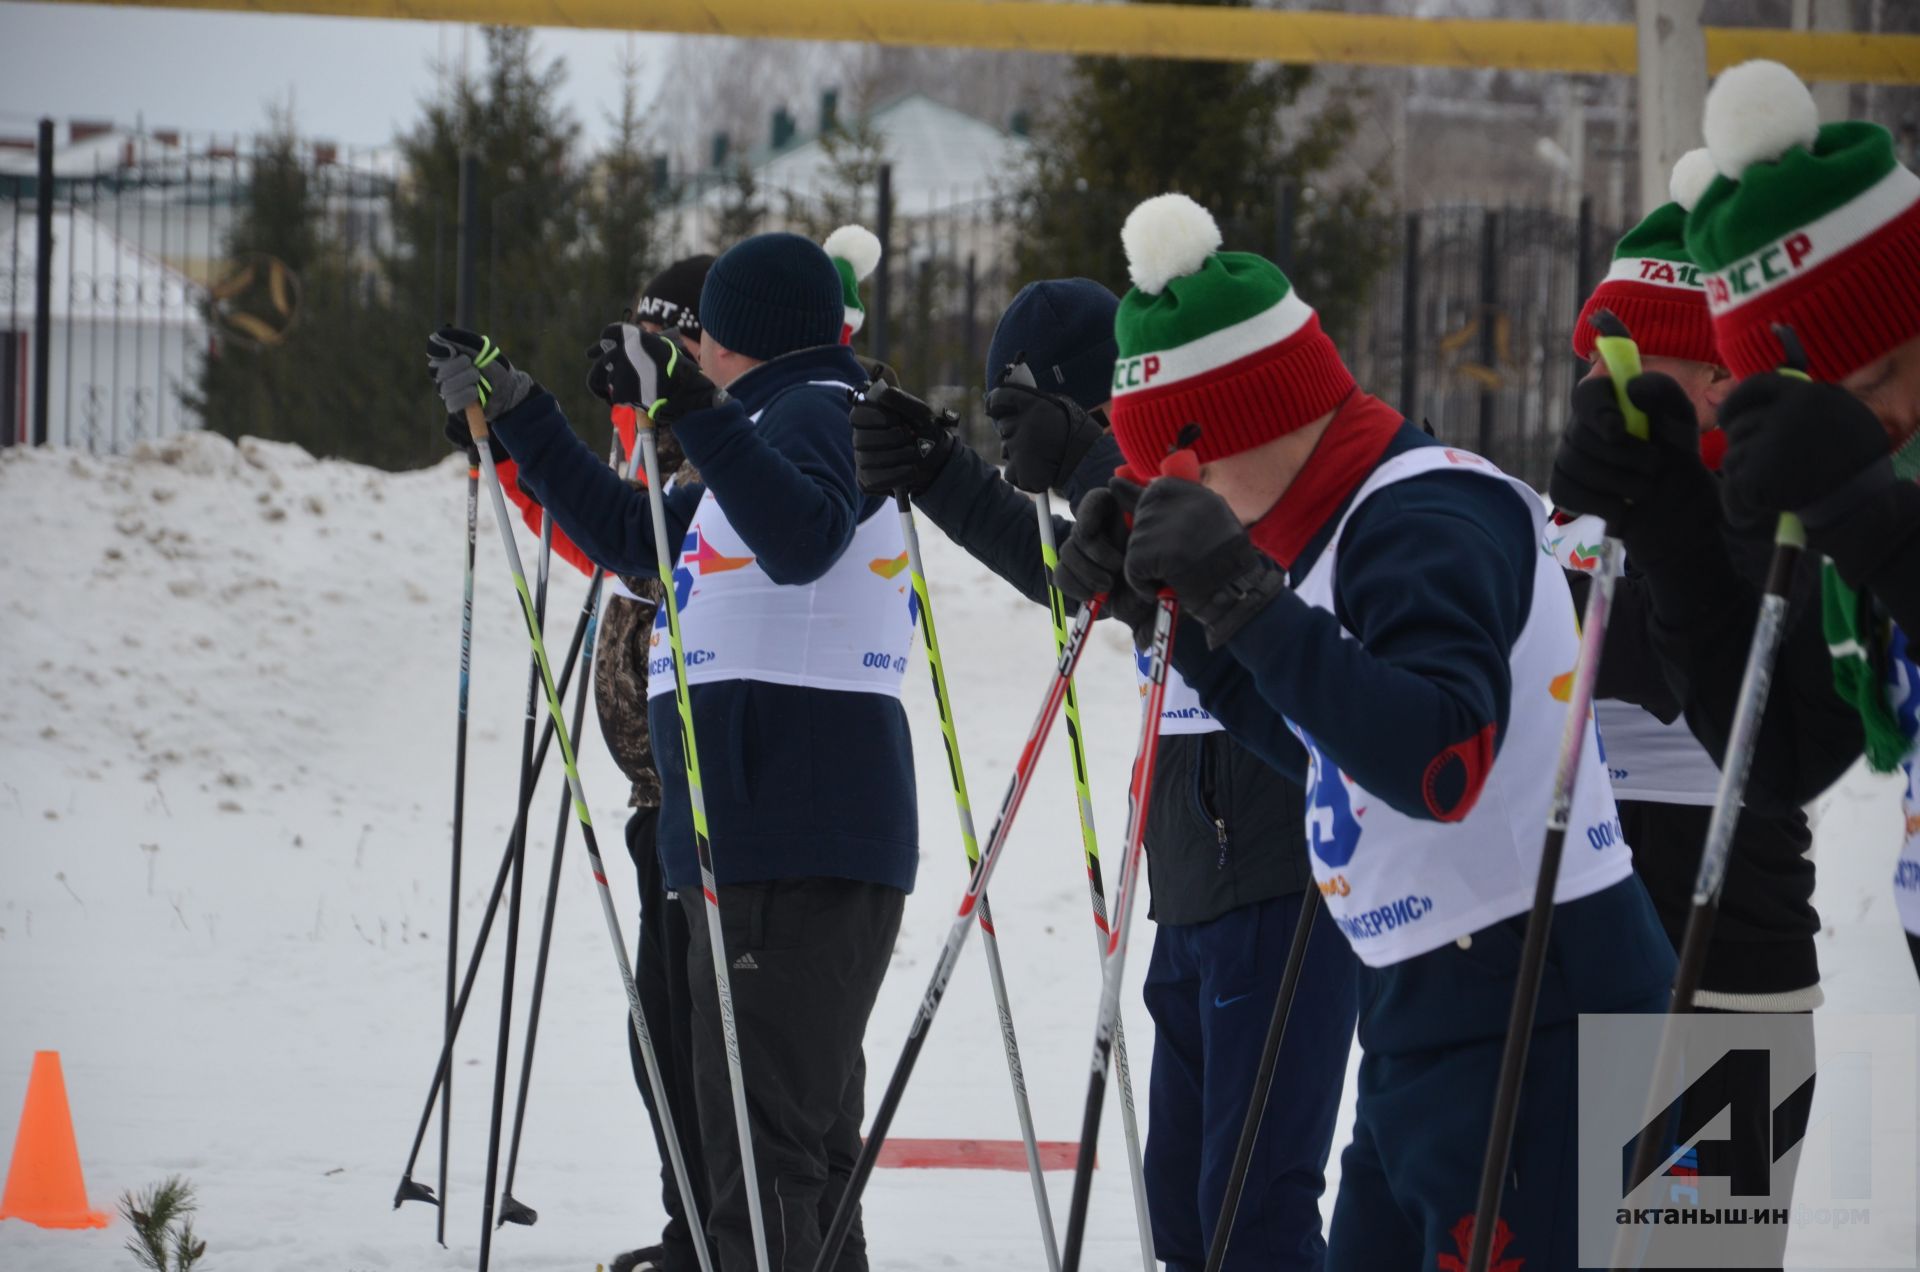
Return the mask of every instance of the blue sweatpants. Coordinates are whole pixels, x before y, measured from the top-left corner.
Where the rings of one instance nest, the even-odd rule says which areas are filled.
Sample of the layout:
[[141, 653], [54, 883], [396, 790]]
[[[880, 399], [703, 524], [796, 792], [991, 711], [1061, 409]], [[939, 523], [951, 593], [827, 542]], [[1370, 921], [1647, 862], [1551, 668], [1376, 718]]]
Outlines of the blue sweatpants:
[[[1156, 1254], [1170, 1272], [1198, 1272], [1205, 1264], [1287, 956], [1301, 910], [1301, 893], [1243, 906], [1207, 923], [1159, 926], [1143, 993], [1156, 1027], [1145, 1172]], [[1356, 960], [1334, 924], [1323, 915], [1313, 928], [1275, 1077], [1233, 1232], [1226, 1267], [1246, 1272], [1320, 1268], [1326, 1254], [1318, 1205], [1354, 1030]]]
[[[1342, 1156], [1327, 1262], [1328, 1272], [1464, 1271], [1525, 923], [1524, 914], [1393, 966], [1361, 969], [1359, 980], [1361, 1059], [1353, 1140]], [[1494, 1269], [1567, 1272], [1577, 1267], [1577, 1028], [1581, 1012], [1662, 1012], [1675, 960], [1637, 876], [1556, 909], [1492, 1250]]]

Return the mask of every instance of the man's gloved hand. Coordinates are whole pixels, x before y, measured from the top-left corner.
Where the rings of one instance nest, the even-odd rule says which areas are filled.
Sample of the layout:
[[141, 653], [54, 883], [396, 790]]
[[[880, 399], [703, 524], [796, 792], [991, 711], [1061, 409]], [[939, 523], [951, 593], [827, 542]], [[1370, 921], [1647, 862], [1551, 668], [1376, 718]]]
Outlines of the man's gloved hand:
[[1887, 434], [1872, 411], [1845, 388], [1766, 372], [1744, 381], [1721, 407], [1721, 418], [1729, 443], [1722, 464], [1722, 493], [1729, 520], [1743, 524], [1791, 511], [1800, 514], [1812, 539], [1895, 482]]
[[1142, 595], [1127, 582], [1124, 570], [1130, 529], [1125, 510], [1112, 491], [1101, 486], [1088, 493], [1078, 506], [1072, 533], [1059, 549], [1056, 582], [1063, 595], [1082, 605], [1101, 593], [1108, 598], [1103, 612], [1128, 625], [1137, 648], [1145, 650], [1150, 644], [1157, 605], [1152, 594]]
[[[427, 338], [427, 366], [448, 413], [464, 422], [467, 407], [478, 402], [487, 421], [492, 422], [524, 401], [538, 386], [528, 374], [513, 367], [502, 351], [484, 336], [453, 326], [443, 326]], [[466, 440], [455, 444], [471, 446], [470, 431]]]
[[884, 382], [874, 383], [855, 401], [850, 412], [857, 482], [866, 494], [889, 496], [902, 490], [909, 495], [920, 494], [939, 476], [957, 443], [951, 428], [956, 421], [950, 412], [936, 412], [929, 404]]
[[1634, 378], [1627, 386], [1628, 399], [1649, 417], [1649, 438], [1643, 441], [1629, 434], [1611, 380], [1601, 375], [1581, 380], [1572, 394], [1572, 418], [1558, 448], [1549, 482], [1549, 496], [1560, 509], [1603, 517], [1612, 533], [1627, 543], [1635, 556], [1645, 558], [1650, 546], [1673, 545], [1719, 519], [1715, 481], [1700, 459], [1695, 405], [1673, 379], [1650, 372]]
[[674, 339], [646, 331], [631, 323], [612, 323], [603, 328], [597, 341], [585, 351], [590, 364], [587, 380], [588, 391], [614, 406], [631, 406], [662, 424], [727, 401], [725, 392], [715, 387]]
[[1007, 462], [1006, 479], [1018, 489], [1032, 494], [1062, 488], [1103, 431], [1101, 425], [1068, 396], [1045, 393], [1029, 385], [1008, 381], [993, 389], [986, 398], [986, 409], [1002, 439], [1002, 458]]
[[1180, 603], [1182, 614], [1199, 620], [1207, 629], [1210, 647], [1219, 648], [1287, 587], [1279, 565], [1256, 547], [1226, 501], [1197, 481], [1163, 475], [1143, 488], [1121, 476], [1109, 483], [1119, 504], [1133, 508], [1133, 529], [1124, 554], [1127, 580], [1139, 592], [1152, 597], [1162, 588], [1171, 588]]

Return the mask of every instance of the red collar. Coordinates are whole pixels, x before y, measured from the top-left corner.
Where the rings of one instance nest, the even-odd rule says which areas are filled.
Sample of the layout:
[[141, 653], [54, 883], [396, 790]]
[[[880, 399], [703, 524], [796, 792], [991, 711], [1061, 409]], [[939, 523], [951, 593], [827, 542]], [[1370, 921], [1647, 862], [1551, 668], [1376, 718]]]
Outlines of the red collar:
[[1308, 542], [1373, 469], [1405, 420], [1400, 411], [1357, 388], [1343, 401], [1306, 463], [1273, 508], [1249, 530], [1254, 543], [1284, 567], [1290, 568]]

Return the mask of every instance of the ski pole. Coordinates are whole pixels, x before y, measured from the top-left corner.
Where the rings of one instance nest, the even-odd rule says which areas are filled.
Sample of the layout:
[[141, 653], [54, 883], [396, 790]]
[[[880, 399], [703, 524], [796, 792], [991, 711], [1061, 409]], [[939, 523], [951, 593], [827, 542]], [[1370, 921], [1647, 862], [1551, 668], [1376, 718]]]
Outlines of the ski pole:
[[[1487, 1272], [1503, 1189], [1553, 917], [1554, 897], [1569, 823], [1622, 551], [1618, 538], [1609, 532], [1603, 539], [1597, 569], [1589, 589], [1534, 894], [1526, 926], [1478, 1191], [1468, 1272]], [[1630, 436], [1645, 441], [1649, 435], [1648, 418], [1630, 401], [1626, 386], [1641, 373], [1638, 350], [1625, 328], [1612, 313], [1601, 309], [1592, 319], [1600, 334], [1595, 347], [1603, 359]]]
[[[552, 855], [537, 950], [534, 980], [519, 1076], [514, 1117], [498, 1222], [530, 1226], [538, 1221], [538, 1212], [515, 1198], [513, 1190], [523, 1132], [561, 878], [570, 809], [568, 793], [563, 789], [559, 803]], [[581, 737], [585, 706], [589, 693], [604, 569], [595, 565], [577, 623], [584, 630], [584, 663], [576, 695], [570, 728], [572, 737]], [[610, 464], [617, 463], [618, 433], [609, 458]], [[637, 465], [637, 449], [632, 462]]]
[[[512, 845], [500, 1010], [483, 1197], [483, 1229], [478, 1262], [480, 1272], [489, 1269], [498, 1177], [500, 1143], [510, 1046], [510, 1030], [525, 869], [527, 823], [523, 821]], [[520, 762], [519, 803], [530, 804], [537, 783], [532, 768], [542, 674], [542, 634], [551, 556], [552, 518], [542, 509], [536, 592], [527, 614], [534, 642], [529, 658], [528, 684]], [[516, 550], [515, 569], [517, 587], [525, 588]], [[481, 432], [475, 432], [476, 446], [483, 449], [490, 444]], [[488, 465], [486, 480], [497, 487], [497, 476]], [[496, 515], [506, 516], [503, 496]], [[511, 523], [504, 523], [504, 533], [511, 537]]]
[[[913, 588], [918, 600], [923, 635], [946, 752], [961, 837], [970, 873], [978, 870], [980, 858], [952, 706], [939, 647], [923, 561], [909, 496], [903, 489], [894, 494], [907, 549]], [[980, 903], [980, 928], [1019, 1122], [1049, 1270], [1059, 1272], [1059, 1253], [1013, 1019], [988, 898], [983, 890]], [[886, 386], [869, 391], [871, 397]]]
[[1126, 845], [1113, 917], [1107, 939], [1093, 1053], [1075, 1170], [1063, 1261], [1063, 1272], [1077, 1272], [1083, 1243], [1101, 1114], [1119, 1012], [1119, 1003], [1132, 906], [1137, 888], [1146, 819], [1156, 761], [1172, 641], [1178, 617], [1178, 602], [1169, 591], [1161, 592], [1152, 636], [1149, 683], [1130, 789]]
[[1086, 646], [1089, 632], [1105, 601], [1104, 595], [1092, 598], [1080, 612], [1051, 676], [1040, 710], [1019, 753], [978, 864], [970, 878], [935, 964], [927, 989], [921, 997], [903, 1047], [840, 1200], [814, 1266], [814, 1272], [832, 1272], [849, 1233], [856, 1208], [872, 1172], [963, 947], [979, 905], [1008, 836], [1015, 815], [1027, 791], [1064, 696], [1065, 688]]
[[[394, 1198], [395, 1210], [409, 1200], [439, 1205], [441, 1200], [431, 1187], [416, 1182], [411, 1176], [423, 1146], [436, 1101], [450, 1076], [452, 1051], [510, 875], [514, 838], [523, 832], [529, 812], [527, 804], [519, 806], [483, 914], [482, 922], [453, 1006], [451, 1031], [444, 1041], [417, 1126], [403, 1175]], [[564, 662], [559, 690], [563, 696], [571, 682], [583, 636], [583, 626], [576, 626]], [[534, 758], [535, 773], [542, 772], [553, 735], [552, 721], [545, 724]]]
[[1269, 1099], [1292, 1005], [1301, 976], [1311, 931], [1322, 899], [1317, 884], [1309, 880], [1276, 996], [1275, 1005], [1251, 1091], [1249, 1106], [1238, 1141], [1204, 1272], [1220, 1272], [1225, 1261], [1234, 1224]]
[[[701, 778], [678, 603], [672, 565], [673, 552], [668, 540], [655, 425], [648, 410], [635, 410], [636, 431], [645, 467], [648, 498], [672, 653], [676, 697], [694, 833], [724, 1046], [726, 1054], [751, 1232], [759, 1272], [770, 1272], [767, 1235], [754, 1152], [735, 1012], [721, 922], [721, 914]], [[666, 1108], [665, 1089], [656, 1085], [661, 1110]]]
[[[698, 1231], [704, 1231], [671, 1113], [665, 1102], [665, 1088], [641, 1004], [588, 808], [541, 633], [487, 441], [487, 423], [477, 403], [467, 407], [467, 419], [482, 460], [483, 480], [491, 492], [495, 514], [536, 662], [582, 836], [628, 1002], [630, 1019], [650, 1083], [657, 1096], [671, 1163], [690, 1224]], [[480, 1253], [483, 1270], [487, 1263], [493, 1227], [491, 1178]], [[705, 1241], [695, 1244], [702, 1272], [713, 1272]]]
[[[1075, 684], [1068, 680], [1064, 708], [1096, 944], [1096, 955], [1103, 962], [1108, 931], [1108, 919], [1103, 873], [1089, 787], [1087, 759]], [[1144, 1272], [1156, 1272], [1150, 1215], [1144, 1181], [1144, 1164], [1124, 1029], [1116, 1019], [1114, 1042], [1114, 1063]], [[1067, 634], [1064, 598], [1057, 584], [1058, 550], [1049, 494], [1045, 491], [1033, 492], [1056, 656], [1064, 646]], [[1023, 357], [1008, 367], [1003, 382], [1034, 387], [1037, 383]]]
[[[1771, 684], [1773, 669], [1784, 634], [1793, 579], [1806, 544], [1804, 528], [1797, 514], [1786, 512], [1777, 519], [1774, 548], [1730, 728], [1729, 737], [1679, 953], [1674, 984], [1656, 1058], [1654, 1079], [1630, 1171], [1624, 1183], [1629, 1194], [1657, 1171], [1664, 1153], [1678, 1151], [1664, 1146], [1664, 1136], [1655, 1130], [1670, 1078], [1675, 1041], [1672, 1017], [1692, 1013], [1718, 909], [1721, 891]], [[1782, 375], [1807, 381], [1806, 356], [1795, 331], [1784, 323], [1772, 326], [1784, 349]], [[1631, 1230], [1623, 1227], [1616, 1241], [1614, 1267], [1638, 1266], [1624, 1257]]]
[[[479, 470], [477, 456], [470, 455], [467, 476], [464, 568], [451, 853], [447, 963], [443, 1039], [450, 1048], [456, 1027], [455, 1005], [458, 964], [458, 929], [463, 841], [474, 580], [477, 530], [477, 498]], [[446, 1198], [450, 1152], [451, 1078], [442, 1083], [437, 1198]], [[441, 1204], [436, 1217], [436, 1241], [445, 1248], [446, 1208]]]

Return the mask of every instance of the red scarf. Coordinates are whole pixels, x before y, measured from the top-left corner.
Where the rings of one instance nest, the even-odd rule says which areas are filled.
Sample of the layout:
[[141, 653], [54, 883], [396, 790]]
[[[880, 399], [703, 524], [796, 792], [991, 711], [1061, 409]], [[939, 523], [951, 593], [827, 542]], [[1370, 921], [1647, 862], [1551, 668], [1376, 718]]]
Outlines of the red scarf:
[[1376, 466], [1405, 419], [1399, 411], [1357, 388], [1340, 405], [1307, 462], [1272, 509], [1249, 529], [1253, 543], [1289, 569], [1301, 551]]

